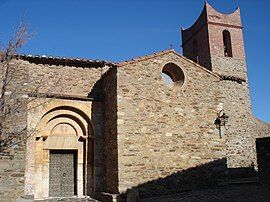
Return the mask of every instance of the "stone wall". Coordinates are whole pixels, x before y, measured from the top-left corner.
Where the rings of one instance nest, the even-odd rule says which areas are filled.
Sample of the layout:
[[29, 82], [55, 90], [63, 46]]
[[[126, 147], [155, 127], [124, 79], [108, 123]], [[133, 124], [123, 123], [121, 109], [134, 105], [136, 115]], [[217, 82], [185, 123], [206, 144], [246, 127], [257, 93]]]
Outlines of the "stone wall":
[[[46, 97], [46, 94], [49, 94], [65, 96], [71, 96], [73, 100], [77, 97], [84, 98], [91, 96], [93, 99], [97, 99], [90, 94], [95, 83], [100, 79], [101, 75], [110, 68], [106, 66], [102, 68], [75, 67], [58, 65], [36, 64], [21, 60], [14, 60], [11, 64], [16, 70], [12, 78], [13, 78], [8, 88], [8, 92], [12, 92], [17, 89], [12, 105], [14, 107], [19, 105], [15, 104], [20, 102], [19, 111], [6, 120], [6, 125], [10, 129], [18, 128], [18, 131], [22, 131], [26, 126], [26, 118], [27, 112], [26, 108], [28, 101], [28, 93], [33, 94], [41, 94]], [[0, 165], [0, 198], [10, 200], [24, 195], [25, 153], [25, 140], [21, 144], [17, 144], [10, 149], [1, 154]], [[103, 113], [98, 110], [94, 114], [95, 118], [94, 123], [94, 128], [97, 132], [97, 137], [102, 138], [99, 134], [103, 135], [103, 118], [98, 116]], [[88, 182], [89, 187], [88, 192], [93, 191], [94, 187], [102, 186], [96, 182], [96, 186], [92, 183], [93, 179], [89, 179]], [[96, 173], [98, 182], [102, 182], [102, 173], [100, 174]], [[90, 172], [95, 172], [90, 169], [89, 168]], [[100, 149], [95, 152], [99, 152]], [[99, 162], [100, 165], [103, 162]]]
[[[211, 58], [212, 63], [213, 67], [213, 72], [217, 73], [221, 75], [224, 75], [238, 77], [242, 79], [247, 81], [248, 80], [247, 73], [246, 64], [245, 60], [221, 56], [222, 57], [214, 56], [214, 54]], [[245, 98], [249, 100], [249, 94], [248, 97]], [[249, 105], [246, 107], [250, 107], [250, 103]]]
[[9, 145], [15, 144], [13, 146], [8, 148], [0, 153], [0, 196], [1, 200], [9, 200], [16, 197], [23, 195], [24, 185], [25, 159], [25, 141], [26, 113], [27, 115], [26, 103], [27, 97], [25, 92], [28, 79], [28, 70], [26, 66], [15, 61], [11, 61], [9, 64], [10, 66], [8, 77], [9, 82], [6, 88], [6, 93], [4, 97], [5, 102], [4, 107], [6, 117], [3, 123], [3, 134], [1, 134], [4, 138], [8, 135], [15, 137]]
[[[177, 182], [177, 178], [169, 177], [190, 168], [196, 168], [208, 163], [220, 160], [225, 157], [225, 138], [220, 139], [218, 131], [215, 127], [214, 122], [217, 113], [220, 109], [220, 93], [218, 87], [219, 78], [207, 70], [184, 58], [176, 54], [172, 51], [143, 59], [138, 59], [137, 61], [124, 64], [117, 69], [117, 74], [118, 132], [119, 192], [125, 192], [128, 188], [142, 186], [149, 182], [156, 181], [167, 178], [172, 183], [183, 186], [182, 190], [185, 189], [184, 183]], [[162, 67], [168, 63], [173, 63], [179, 66], [183, 71], [185, 75], [185, 81], [183, 86], [181, 87], [176, 84], [172, 86], [166, 86], [163, 82], [161, 75]], [[188, 177], [192, 181], [192, 175]], [[204, 171], [210, 174], [211, 172]]]
[[[128, 188], [139, 189], [142, 197], [148, 197], [154, 195], [179, 192], [194, 188], [199, 181], [207, 182], [210, 186], [218, 182], [204, 178], [204, 174], [210, 176], [214, 174], [216, 179], [222, 180], [222, 174], [215, 175], [216, 171], [211, 169], [211, 165], [221, 169], [226, 167], [233, 168], [257, 168], [257, 163], [255, 142], [257, 137], [270, 136], [270, 129], [269, 125], [253, 117], [252, 112], [248, 84], [245, 80], [246, 74], [245, 62], [239, 59], [217, 58], [213, 63], [223, 70], [225, 74], [243, 78], [243, 81], [231, 80], [225, 80], [175, 53], [169, 51], [165, 53], [161, 53], [124, 63], [117, 69], [118, 120], [119, 191], [124, 194]], [[167, 87], [163, 82], [160, 73], [166, 63], [174, 63], [182, 69], [185, 75], [185, 84], [181, 87], [176, 84]], [[228, 124], [221, 131], [221, 139], [218, 138], [218, 131], [213, 124], [217, 113], [223, 108], [229, 117]]]
[[[245, 55], [241, 18], [239, 9], [230, 14], [225, 14], [218, 12], [208, 4], [205, 4], [207, 13], [208, 29], [211, 58], [212, 69], [214, 73], [221, 75], [222, 80], [218, 82], [219, 90], [222, 94], [220, 101], [223, 105], [224, 110], [229, 117], [229, 121], [226, 127], [226, 134], [225, 134], [227, 149], [227, 164], [229, 168], [250, 167], [257, 167], [255, 142], [256, 136], [269, 136], [269, 125], [259, 121], [253, 117], [252, 112], [246, 66]], [[230, 33], [232, 53], [232, 57], [225, 57], [224, 53], [223, 34], [224, 29]]]
[[222, 101], [225, 112], [229, 117], [228, 123], [226, 127], [227, 129], [226, 133], [227, 153], [228, 167], [246, 167], [251, 165], [254, 160], [253, 156], [254, 138], [252, 140], [249, 129], [251, 126], [250, 122], [251, 112], [251, 108], [249, 96], [249, 91], [247, 83], [244, 82], [240, 84], [234, 81], [226, 81], [220, 81], [218, 84], [223, 95]]
[[117, 117], [117, 85], [116, 68], [112, 68], [103, 76], [104, 96], [104, 106], [105, 108], [104, 119], [104, 166], [105, 164], [104, 171], [104, 191], [110, 193], [118, 193], [118, 171], [119, 173], [118, 166], [118, 145], [117, 138], [118, 140]]
[[261, 136], [261, 137], [268, 136], [270, 128], [269, 125], [259, 121], [253, 117], [250, 96], [245, 60], [241, 59], [212, 55], [212, 61], [213, 69], [217, 74], [241, 78], [244, 81], [238, 81], [233, 79], [229, 80], [222, 80], [218, 82], [219, 89], [222, 94], [221, 101], [226, 113], [229, 117], [226, 134], [227, 154], [227, 165], [232, 168], [241, 167], [252, 167], [257, 165], [255, 143], [256, 137]]
[[[93, 158], [93, 162], [89, 161], [88, 162], [94, 163], [95, 169], [94, 167], [94, 183], [90, 181], [93, 180], [93, 179], [89, 179], [89, 183], [93, 186], [92, 189], [88, 189], [88, 195], [89, 195], [95, 191], [103, 191], [103, 187], [104, 187], [103, 183], [104, 179], [104, 155], [103, 151], [104, 145], [104, 103], [102, 102], [98, 102], [94, 101], [93, 103], [92, 101], [92, 115], [91, 119], [94, 129], [94, 145], [92, 145], [94, 148], [94, 155], [90, 157]], [[91, 167], [91, 165], [88, 166]]]
[[23, 60], [24, 63], [28, 63], [30, 79], [30, 92], [36, 91], [40, 93], [48, 93], [66, 95], [78, 96], [82, 96], [87, 97], [91, 91], [94, 85], [100, 78], [103, 73], [107, 71], [109, 67], [99, 68], [89, 68], [75, 67], [55, 65], [39, 64], [31, 64]]
[[[19, 101], [23, 104], [20, 112], [6, 120], [11, 129], [17, 128], [22, 129], [26, 126], [26, 115], [27, 93], [48, 94], [85, 98], [93, 98], [91, 113], [91, 119], [93, 126], [95, 140], [91, 139], [88, 150], [91, 154], [88, 160], [88, 174], [94, 173], [94, 180], [89, 174], [87, 194], [97, 191], [114, 194], [126, 192], [130, 188], [139, 189], [146, 197], [150, 195], [172, 193], [193, 189], [197, 186], [216, 185], [223, 179], [225, 167], [244, 167], [257, 166], [255, 142], [256, 138], [270, 136], [270, 126], [253, 117], [251, 107], [248, 85], [244, 60], [212, 56], [212, 62], [217, 73], [243, 78], [242, 82], [224, 79], [171, 50], [161, 53], [120, 64], [119, 67], [88, 68], [68, 66], [40, 64], [35, 64], [20, 60], [13, 63], [14, 67], [21, 67], [16, 72], [8, 90], [14, 89], [14, 85], [20, 87], [19, 99], [12, 99], [10, 103]], [[25, 149], [25, 143], [13, 147], [0, 156], [0, 199], [12, 199], [24, 195]], [[176, 82], [171, 86], [165, 85], [161, 76], [162, 68], [169, 63], [174, 63], [184, 71], [185, 79], [182, 87]], [[229, 121], [219, 138], [219, 133], [214, 124], [217, 114], [223, 108], [229, 117]], [[95, 169], [90, 166], [94, 161]]]

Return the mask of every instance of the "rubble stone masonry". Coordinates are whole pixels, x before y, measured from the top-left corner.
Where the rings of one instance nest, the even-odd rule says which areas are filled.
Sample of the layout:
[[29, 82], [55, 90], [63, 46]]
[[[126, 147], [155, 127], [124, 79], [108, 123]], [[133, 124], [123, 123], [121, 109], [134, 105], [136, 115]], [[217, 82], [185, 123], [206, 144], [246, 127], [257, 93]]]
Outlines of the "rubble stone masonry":
[[[213, 124], [219, 109], [220, 99], [221, 94], [218, 87], [219, 77], [171, 51], [168, 53], [133, 63], [127, 63], [117, 69], [118, 134], [119, 186], [120, 192], [126, 191], [127, 188], [135, 187], [146, 182], [164, 178], [176, 173], [192, 167], [196, 167], [220, 159], [225, 158], [225, 138], [220, 139], [217, 130]], [[182, 69], [185, 75], [185, 81], [183, 86], [181, 87], [176, 84], [172, 86], [166, 86], [163, 81], [161, 76], [162, 68], [168, 63], [174, 63]]]
[[[13, 96], [9, 102], [21, 102], [22, 105], [17, 113], [12, 114], [12, 117], [8, 117], [5, 124], [10, 129], [17, 129], [18, 132], [22, 131], [26, 127], [27, 115], [27, 98], [29, 94], [42, 94], [46, 97], [47, 94], [59, 95], [63, 96], [67, 95], [76, 99], [76, 97], [83, 98], [87, 98], [95, 83], [100, 79], [101, 75], [109, 69], [109, 67], [97, 68], [87, 68], [56, 65], [28, 63], [28, 61], [16, 59], [10, 63], [16, 70], [8, 87], [7, 91], [12, 92], [16, 89], [15, 97]], [[24, 185], [25, 165], [25, 141], [21, 141], [23, 142], [7, 150], [0, 156], [0, 196], [1, 200], [7, 200], [19, 198], [19, 197], [24, 195], [24, 191], [25, 183]], [[103, 130], [103, 116], [101, 120], [97, 121], [96, 120], [94, 128], [96, 128], [98, 133]], [[24, 138], [26, 134], [19, 134], [19, 138]], [[96, 180], [101, 179], [104, 177], [97, 178]]]
[[[214, 186], [225, 182], [227, 168], [258, 168], [256, 155], [256, 138], [270, 137], [270, 125], [261, 121], [253, 116], [252, 112], [246, 66], [241, 21], [239, 8], [233, 14], [221, 14], [206, 3], [203, 11], [195, 24], [186, 30], [182, 30], [184, 57], [173, 50], [167, 50], [147, 56], [116, 64], [98, 61], [62, 58], [22, 56], [11, 61], [11, 65], [17, 69], [12, 76], [12, 80], [8, 86], [6, 98], [10, 97], [16, 88], [19, 92], [5, 103], [15, 108], [20, 102], [20, 110], [5, 119], [5, 131], [14, 130], [21, 131], [18, 137], [25, 137], [26, 126], [38, 125], [41, 119], [51, 113], [53, 118], [60, 118], [56, 124], [75, 116], [69, 123], [75, 123], [77, 128], [84, 135], [54, 138], [62, 142], [46, 141], [52, 131], [44, 127], [43, 132], [49, 135], [32, 137], [30, 147], [26, 147], [25, 140], [0, 154], [0, 200], [18, 199], [22, 196], [46, 198], [49, 192], [48, 175], [49, 149], [69, 149], [74, 143], [79, 152], [78, 164], [80, 171], [77, 178], [80, 195], [102, 195], [106, 198], [124, 197], [129, 192], [144, 198], [166, 194], [172, 194], [200, 187]], [[222, 36], [225, 29], [231, 33], [232, 57], [225, 57]], [[36, 99], [51, 100], [54, 104], [27, 111], [28, 101]], [[219, 129], [214, 123], [221, 109], [229, 116], [228, 123]], [[194, 62], [193, 39], [197, 40], [198, 56], [198, 64]], [[166, 84], [162, 77], [162, 72], [173, 79], [172, 84]], [[259, 144], [261, 153], [269, 151], [260, 145], [268, 145], [268, 140]], [[39, 186], [34, 177], [37, 174], [44, 187]], [[53, 142], [54, 147], [42, 147]], [[28, 167], [30, 160], [32, 168]], [[46, 126], [46, 119], [42, 126]]]

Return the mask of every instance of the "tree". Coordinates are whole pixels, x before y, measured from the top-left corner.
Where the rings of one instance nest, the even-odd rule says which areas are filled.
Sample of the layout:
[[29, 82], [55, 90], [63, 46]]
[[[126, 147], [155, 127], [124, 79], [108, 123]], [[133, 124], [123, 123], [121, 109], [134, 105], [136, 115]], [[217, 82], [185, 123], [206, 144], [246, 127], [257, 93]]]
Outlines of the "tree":
[[[7, 47], [0, 50], [0, 153], [2, 153], [14, 146], [18, 146], [25, 143], [26, 141], [37, 130], [27, 131], [26, 120], [28, 105], [31, 101], [35, 103], [35, 98], [39, 98], [39, 96], [29, 98], [29, 95], [37, 94], [45, 81], [40, 81], [40, 85], [31, 85], [30, 77], [27, 72], [28, 71], [27, 67], [20, 65], [18, 51], [32, 38], [33, 34], [29, 30], [25, 23], [21, 23], [16, 30], [14, 35], [8, 43]], [[43, 89], [44, 94], [49, 94], [53, 89], [57, 87], [62, 78], [61, 75], [55, 75], [55, 81], [49, 88]], [[48, 102], [48, 100], [32, 105], [31, 109], [39, 106]], [[21, 123], [21, 117], [24, 117], [24, 123]]]
[[14, 145], [18, 144], [24, 139], [23, 136], [19, 137], [19, 134], [23, 134], [25, 132], [25, 128], [10, 128], [6, 125], [11, 117], [22, 109], [22, 105], [24, 104], [23, 99], [19, 99], [18, 93], [19, 94], [23, 91], [21, 84], [16, 82], [15, 75], [19, 70], [20, 66], [16, 66], [12, 65], [12, 61], [17, 55], [18, 50], [33, 36], [29, 31], [28, 27], [23, 23], [21, 23], [15, 32], [15, 34], [8, 43], [7, 47], [0, 50], [0, 75], [1, 79], [0, 90], [0, 153]]
[[[17, 127], [15, 118], [15, 114], [20, 114], [27, 101], [27, 97], [21, 96], [23, 91], [25, 90], [25, 86], [18, 82], [20, 78], [17, 73], [21, 71], [21, 67], [13, 64], [14, 59], [18, 56], [17, 53], [20, 48], [27, 43], [28, 40], [31, 39], [32, 35], [29, 31], [28, 27], [22, 22], [18, 27], [13, 36], [8, 43], [7, 47], [0, 50], [0, 76], [1, 80], [0, 89], [0, 153], [15, 145], [19, 144], [26, 139], [25, 135], [26, 127]], [[15, 123], [15, 124], [11, 124], [11, 122]]]

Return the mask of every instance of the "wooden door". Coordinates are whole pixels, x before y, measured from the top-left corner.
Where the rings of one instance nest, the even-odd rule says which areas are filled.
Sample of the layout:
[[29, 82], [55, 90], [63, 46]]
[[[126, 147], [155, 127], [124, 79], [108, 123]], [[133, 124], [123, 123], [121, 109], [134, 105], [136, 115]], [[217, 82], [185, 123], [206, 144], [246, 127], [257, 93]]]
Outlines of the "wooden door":
[[57, 197], [72, 196], [76, 195], [76, 151], [70, 150], [52, 150], [50, 151], [49, 174], [49, 196], [53, 197]]

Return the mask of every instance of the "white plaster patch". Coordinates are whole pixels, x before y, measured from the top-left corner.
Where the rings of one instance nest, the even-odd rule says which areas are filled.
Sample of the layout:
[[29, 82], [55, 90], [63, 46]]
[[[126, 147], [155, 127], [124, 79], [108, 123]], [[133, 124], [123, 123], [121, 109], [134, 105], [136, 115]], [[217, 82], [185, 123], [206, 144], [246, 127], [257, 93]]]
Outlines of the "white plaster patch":
[[167, 132], [165, 135], [167, 136], [165, 137], [172, 137], [172, 133]]
[[117, 95], [117, 99], [120, 100], [124, 97], [120, 95]]
[[6, 90], [5, 95], [9, 95], [12, 94], [12, 91], [7, 91]]
[[217, 106], [217, 110], [219, 110], [219, 111], [223, 109], [223, 103], [219, 103]]
[[211, 129], [207, 131], [210, 133], [214, 133], [214, 131], [215, 130]]
[[174, 108], [177, 113], [182, 116], [183, 116], [183, 111], [185, 110], [181, 109], [183, 108], [177, 107], [175, 108]]
[[142, 134], [143, 133], [147, 132], [147, 128], [146, 127], [142, 127], [141, 130]]
[[119, 116], [125, 116], [125, 112], [122, 112], [118, 111], [117, 114]]
[[124, 124], [124, 120], [122, 119], [118, 119], [117, 122], [119, 124]]
[[162, 60], [155, 59], [153, 62], [156, 63], [161, 64], [162, 62]]

